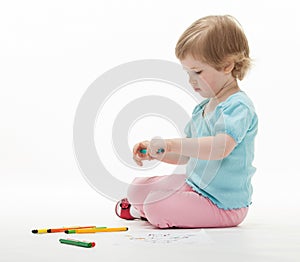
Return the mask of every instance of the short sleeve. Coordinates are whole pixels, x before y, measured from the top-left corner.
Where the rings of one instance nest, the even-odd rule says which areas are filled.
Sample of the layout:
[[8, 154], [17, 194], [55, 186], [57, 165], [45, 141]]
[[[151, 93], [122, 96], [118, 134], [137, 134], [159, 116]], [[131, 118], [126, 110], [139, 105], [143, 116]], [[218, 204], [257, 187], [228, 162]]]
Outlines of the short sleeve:
[[217, 134], [221, 133], [225, 133], [231, 136], [236, 142], [238, 144], [243, 140], [247, 133], [250, 127], [252, 121], [253, 115], [251, 108], [247, 105], [243, 103], [236, 101], [236, 102], [225, 104], [220, 107], [220, 114], [216, 122], [215, 127], [215, 133]]

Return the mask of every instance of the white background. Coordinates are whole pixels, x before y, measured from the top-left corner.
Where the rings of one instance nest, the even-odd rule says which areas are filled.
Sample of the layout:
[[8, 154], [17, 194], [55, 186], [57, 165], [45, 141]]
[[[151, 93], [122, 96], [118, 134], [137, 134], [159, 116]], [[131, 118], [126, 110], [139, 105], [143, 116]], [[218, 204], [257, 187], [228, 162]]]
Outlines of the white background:
[[[101, 213], [113, 212], [113, 203], [96, 192], [85, 181], [78, 168], [73, 151], [73, 122], [76, 109], [81, 97], [91, 83], [104, 72], [126, 62], [142, 59], [160, 59], [178, 62], [174, 54], [175, 45], [182, 32], [193, 22], [200, 17], [212, 14], [231, 14], [240, 21], [248, 38], [254, 64], [252, 70], [239, 86], [253, 99], [259, 118], [259, 131], [256, 142], [255, 164], [257, 171], [253, 179], [254, 191], [251, 218], [256, 216], [255, 209], [262, 219], [269, 214], [269, 219], [280, 219], [281, 214], [287, 214], [282, 223], [295, 222], [299, 212], [300, 191], [298, 187], [300, 173], [298, 168], [300, 143], [298, 137], [300, 132], [298, 103], [299, 74], [300, 18], [296, 1], [194, 1], [190, 0], [182, 1], [81, 1], [1, 1], [0, 8], [0, 175], [0, 199], [1, 225], [29, 230], [49, 225], [74, 224], [82, 221], [101, 224]], [[7, 252], [5, 261], [15, 261], [23, 254], [16, 252], [14, 257]], [[67, 208], [77, 202], [80, 208]], [[90, 199], [97, 208], [91, 208]], [[135, 138], [131, 136], [131, 144]]]

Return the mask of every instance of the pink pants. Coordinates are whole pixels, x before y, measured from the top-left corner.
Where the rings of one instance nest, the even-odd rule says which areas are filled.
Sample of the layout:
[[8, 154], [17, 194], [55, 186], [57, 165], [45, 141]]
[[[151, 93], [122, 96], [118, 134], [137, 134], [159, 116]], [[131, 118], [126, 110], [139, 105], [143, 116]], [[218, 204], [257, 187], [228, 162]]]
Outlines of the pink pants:
[[175, 175], [159, 176], [144, 178], [135, 178], [128, 190], [128, 200], [141, 216], [146, 218], [153, 225], [160, 228], [169, 228], [173, 227], [182, 228], [197, 228], [220, 227], [231, 227], [236, 226], [242, 222], [246, 216], [248, 208], [233, 209], [229, 210], [220, 209], [208, 199], [194, 191], [185, 181], [186, 176], [182, 175], [174, 174]]

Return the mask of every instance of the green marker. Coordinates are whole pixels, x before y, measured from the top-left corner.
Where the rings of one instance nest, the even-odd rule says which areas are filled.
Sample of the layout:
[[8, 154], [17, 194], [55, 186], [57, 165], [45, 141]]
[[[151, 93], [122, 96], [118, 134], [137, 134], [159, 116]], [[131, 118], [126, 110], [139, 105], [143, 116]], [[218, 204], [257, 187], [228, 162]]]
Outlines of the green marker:
[[147, 153], [147, 149], [142, 149], [141, 148], [140, 153], [145, 154]]
[[76, 233], [76, 230], [65, 230], [65, 233], [68, 234], [72, 234]]
[[[160, 150], [159, 148], [157, 152], [156, 153], [158, 154], [163, 153], [166, 151], [162, 148], [160, 148]], [[142, 149], [141, 148], [140, 153], [145, 154], [147, 153], [147, 149]]]
[[59, 239], [59, 242], [63, 244], [72, 245], [81, 247], [90, 248], [95, 246], [95, 242], [88, 242], [82, 241], [71, 239]]
[[[72, 229], [68, 230], [63, 231], [67, 234], [73, 234], [77, 233], [76, 230], [78, 229]], [[95, 227], [92, 229], [104, 229], [108, 227], [106, 227]]]

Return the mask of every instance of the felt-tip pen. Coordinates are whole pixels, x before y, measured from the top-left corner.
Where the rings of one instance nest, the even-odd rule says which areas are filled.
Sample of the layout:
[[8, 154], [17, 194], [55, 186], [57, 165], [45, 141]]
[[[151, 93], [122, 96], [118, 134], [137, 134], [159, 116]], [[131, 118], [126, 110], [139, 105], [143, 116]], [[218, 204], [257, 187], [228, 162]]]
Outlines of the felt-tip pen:
[[52, 229], [36, 229], [32, 230], [32, 233], [35, 234], [39, 234], [54, 233], [63, 232], [67, 230], [76, 229], [94, 228], [97, 226], [82, 226], [84, 227], [78, 226], [73, 226], [71, 227], [58, 228]]
[[91, 228], [95, 228], [97, 226], [85, 226], [79, 227], [81, 226], [75, 227], [76, 226], [72, 227], [65, 227], [61, 228], [47, 229], [47, 233], [56, 233], [65, 232], [66, 230], [79, 229]]
[[[158, 154], [163, 153], [166, 151], [162, 148], [161, 148], [159, 149], [158, 149], [156, 153]], [[145, 154], [147, 153], [147, 149], [142, 149], [141, 148], [140, 153]]]
[[98, 228], [80, 229], [70, 230], [66, 230], [65, 233], [70, 234], [85, 234], [92, 233], [109, 232], [113, 232], [126, 231], [129, 229], [126, 227], [121, 227], [117, 228]]
[[77, 231], [78, 229], [83, 230], [87, 230], [94, 229], [92, 230], [101, 229], [107, 229], [107, 227], [95, 227], [91, 228], [79, 228], [67, 229], [64, 231], [62, 232], [65, 232], [67, 234], [73, 234], [77, 233]]
[[90, 248], [95, 246], [95, 242], [91, 242], [81, 241], [73, 239], [59, 239], [59, 242], [63, 244], [72, 245], [81, 247]]

